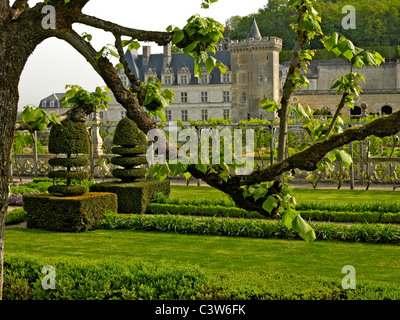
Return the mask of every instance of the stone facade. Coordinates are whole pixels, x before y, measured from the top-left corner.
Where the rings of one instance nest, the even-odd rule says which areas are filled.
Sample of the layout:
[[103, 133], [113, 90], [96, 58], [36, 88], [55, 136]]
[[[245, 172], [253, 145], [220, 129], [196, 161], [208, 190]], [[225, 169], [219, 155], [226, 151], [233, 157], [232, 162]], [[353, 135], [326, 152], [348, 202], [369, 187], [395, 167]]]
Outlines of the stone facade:
[[[355, 107], [352, 111], [348, 106], [344, 108], [342, 113], [346, 115], [360, 115], [362, 111], [362, 107], [365, 107], [368, 114], [388, 114], [400, 109], [400, 60], [393, 62], [387, 62], [378, 67], [365, 67], [362, 69], [357, 69], [353, 70], [360, 73], [365, 76], [365, 83], [361, 82], [362, 92], [359, 98], [354, 101]], [[340, 96], [336, 95], [335, 90], [330, 91], [330, 88], [335, 78], [342, 76], [350, 71], [350, 64], [342, 60], [330, 60], [312, 61], [306, 76], [309, 80], [310, 84], [309, 88], [304, 88], [300, 91], [296, 91], [291, 99], [292, 103], [308, 104], [312, 109], [329, 109], [333, 112], [340, 100]], [[287, 65], [287, 63], [282, 64]]]
[[[210, 74], [203, 68], [202, 79], [194, 78], [194, 59], [182, 53], [172, 53], [170, 44], [164, 47], [163, 53], [152, 55], [150, 46], [143, 46], [143, 54], [139, 54], [136, 50], [126, 51], [125, 55], [130, 67], [137, 78], [144, 82], [150, 78], [162, 80], [163, 88], [172, 89], [175, 93], [174, 101], [166, 111], [167, 121], [181, 120], [185, 122], [189, 120], [206, 120], [212, 118], [233, 119], [234, 122], [251, 118], [272, 119], [276, 117], [275, 113], [267, 114], [259, 108], [259, 101], [266, 97], [279, 103], [289, 64], [289, 61], [279, 62], [279, 54], [282, 48], [282, 39], [274, 37], [262, 37], [255, 20], [246, 40], [224, 42], [214, 56], [227, 67], [227, 72], [223, 75], [217, 67]], [[363, 92], [355, 103], [356, 107], [352, 110], [346, 106], [343, 110], [343, 114], [360, 115], [363, 106], [368, 114], [387, 114], [400, 109], [400, 61], [383, 63], [379, 68], [367, 67], [356, 71], [365, 75], [366, 83], [361, 83]], [[335, 78], [344, 75], [350, 71], [350, 65], [342, 59], [312, 61], [306, 76], [309, 80], [310, 86], [294, 93], [291, 99], [292, 104], [298, 103], [307, 104], [313, 109], [329, 109], [333, 113], [341, 97], [329, 90]], [[111, 102], [107, 111], [99, 110], [98, 116], [101, 121], [117, 122], [126, 116], [125, 109], [116, 102]], [[59, 102], [64, 94], [53, 94], [41, 101], [39, 106], [47, 112], [62, 113], [66, 111]], [[116, 69], [124, 85], [128, 87], [130, 83], [123, 71]]]

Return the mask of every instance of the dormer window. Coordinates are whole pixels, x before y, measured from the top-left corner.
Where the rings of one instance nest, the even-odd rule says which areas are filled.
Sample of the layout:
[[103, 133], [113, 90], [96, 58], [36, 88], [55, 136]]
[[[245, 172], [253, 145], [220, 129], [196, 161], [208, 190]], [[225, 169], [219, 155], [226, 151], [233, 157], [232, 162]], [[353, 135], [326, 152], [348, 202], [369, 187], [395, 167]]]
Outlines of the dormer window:
[[188, 77], [189, 79], [188, 75], [181, 75], [180, 78], [180, 84], [183, 85], [187, 85], [188, 83]]
[[208, 84], [209, 82], [209, 75], [207, 73], [203, 73], [202, 75], [201, 84]]
[[178, 72], [178, 76], [179, 84], [182, 85], [188, 85], [190, 82], [190, 71], [188, 67], [184, 65], [184, 66], [181, 67]]
[[166, 85], [171, 85], [172, 83], [172, 76], [168, 75], [169, 76], [163, 76], [163, 84]]
[[230, 73], [226, 72], [227, 73], [222, 74], [222, 83], [230, 83], [231, 81], [231, 77]]
[[50, 107], [53, 108], [54, 106], [54, 101], [50, 101]]

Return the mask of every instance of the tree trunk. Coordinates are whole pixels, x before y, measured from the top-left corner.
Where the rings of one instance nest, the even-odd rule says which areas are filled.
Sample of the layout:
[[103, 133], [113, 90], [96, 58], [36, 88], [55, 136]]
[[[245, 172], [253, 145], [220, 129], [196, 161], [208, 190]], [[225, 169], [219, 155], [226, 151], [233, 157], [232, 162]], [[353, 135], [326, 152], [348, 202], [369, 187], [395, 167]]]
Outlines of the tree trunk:
[[0, 53], [0, 64], [1, 68], [0, 87], [0, 301], [2, 298], [3, 272], [4, 248], [4, 236], [5, 222], [8, 204], [8, 190], [9, 186], [8, 181], [10, 180], [9, 173], [9, 165], [12, 143], [14, 135], [14, 128], [17, 115], [18, 103], [18, 78], [16, 79], [7, 72], [5, 66], [8, 53], [3, 47]]

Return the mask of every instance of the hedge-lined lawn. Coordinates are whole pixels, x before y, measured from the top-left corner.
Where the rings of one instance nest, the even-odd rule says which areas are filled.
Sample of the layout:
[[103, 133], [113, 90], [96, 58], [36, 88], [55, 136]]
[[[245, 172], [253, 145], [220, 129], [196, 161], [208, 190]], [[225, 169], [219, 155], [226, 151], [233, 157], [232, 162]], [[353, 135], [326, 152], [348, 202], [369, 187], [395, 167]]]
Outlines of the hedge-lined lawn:
[[[335, 189], [304, 189], [296, 188], [295, 191], [298, 203], [311, 201], [321, 203], [326, 203], [328, 202], [334, 204], [342, 203], [347, 204], [347, 203], [360, 204], [368, 202], [396, 203], [400, 203], [400, 193], [397, 191], [373, 190], [353, 190], [343, 189], [339, 190]], [[172, 199], [187, 200], [191, 199], [206, 200], [224, 200], [229, 201], [229, 196], [218, 190], [210, 187], [182, 186], [171, 186], [171, 192], [170, 196]]]
[[5, 255], [14, 255], [19, 253], [42, 259], [48, 259], [49, 264], [57, 258], [76, 258], [87, 261], [93, 261], [125, 259], [129, 260], [142, 259], [157, 263], [163, 259], [172, 262], [196, 264], [206, 271], [215, 274], [223, 274], [229, 271], [237, 273], [253, 272], [280, 272], [288, 274], [302, 275], [310, 277], [325, 276], [341, 281], [344, 275], [340, 273], [344, 265], [352, 265], [356, 268], [357, 276], [357, 281], [371, 281], [377, 283], [400, 284], [400, 246], [323, 241], [317, 241], [310, 243], [294, 240], [262, 239], [252, 239], [248, 238], [174, 234], [170, 233], [142, 232], [119, 230], [108, 231], [100, 230], [82, 233], [61, 233], [27, 229], [8, 229], [5, 234], [6, 240]]

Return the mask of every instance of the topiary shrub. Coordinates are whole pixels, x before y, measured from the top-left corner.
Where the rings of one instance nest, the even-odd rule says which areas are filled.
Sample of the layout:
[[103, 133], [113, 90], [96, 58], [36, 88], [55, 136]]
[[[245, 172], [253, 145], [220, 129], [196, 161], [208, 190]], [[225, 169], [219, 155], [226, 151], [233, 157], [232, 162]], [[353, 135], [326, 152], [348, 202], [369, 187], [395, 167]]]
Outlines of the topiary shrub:
[[114, 135], [113, 144], [117, 145], [112, 148], [112, 153], [120, 155], [111, 159], [111, 163], [123, 167], [112, 170], [112, 173], [118, 180], [103, 183], [95, 184], [90, 187], [90, 192], [109, 192], [117, 194], [118, 198], [118, 213], [128, 213], [145, 214], [148, 205], [155, 194], [160, 193], [168, 196], [170, 192], [170, 182], [166, 180], [162, 181], [154, 180], [145, 180], [147, 169], [139, 166], [148, 163], [145, 155], [146, 151], [146, 137], [144, 133], [139, 130], [135, 122], [128, 118], [124, 118], [118, 124]]
[[72, 171], [71, 168], [76, 167], [83, 167], [89, 165], [89, 161], [87, 157], [70, 157], [81, 153], [88, 153], [90, 145], [89, 138], [84, 122], [75, 122], [71, 120], [66, 120], [59, 124], [53, 125], [50, 132], [49, 143], [49, 152], [53, 153], [57, 155], [62, 154], [66, 154], [66, 158], [53, 158], [49, 160], [49, 164], [56, 167], [65, 167], [67, 170], [51, 171], [48, 174], [49, 178], [66, 180], [66, 185], [56, 185], [48, 187], [48, 192], [56, 195], [65, 196], [73, 196], [82, 195], [87, 192], [87, 188], [84, 186], [71, 186], [72, 180], [86, 180], [89, 174], [85, 171]]
[[161, 193], [168, 196], [170, 192], [170, 185], [169, 181], [149, 180], [151, 181], [140, 181], [128, 183], [122, 183], [118, 181], [110, 181], [108, 182], [95, 184], [89, 187], [91, 192], [108, 192], [115, 193], [118, 198], [118, 213], [129, 213], [142, 214], [146, 213], [148, 206], [155, 194]]
[[117, 211], [117, 196], [112, 193], [88, 193], [84, 195], [65, 197], [60, 197], [49, 194], [31, 195], [27, 195], [23, 197], [24, 201], [24, 209], [26, 212], [27, 227], [53, 231], [68, 232], [80, 232], [97, 229], [100, 225], [106, 210]]
[[[112, 164], [123, 167], [123, 169], [114, 169], [112, 172], [113, 176], [120, 179], [124, 182], [133, 182], [145, 177], [147, 170], [143, 168], [137, 167], [147, 163], [146, 157], [144, 154], [147, 148], [143, 147], [146, 143], [146, 138], [143, 132], [139, 131], [138, 127], [134, 121], [128, 118], [124, 118], [118, 123], [112, 144], [122, 146], [119, 148], [113, 148], [113, 152], [120, 155], [119, 157], [115, 157], [110, 160]], [[122, 153], [118, 152], [122, 151]]]

